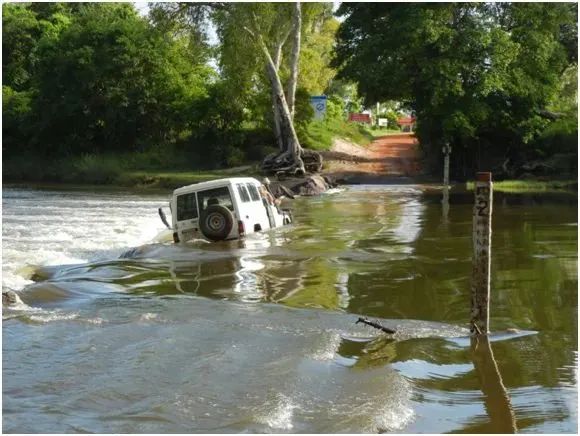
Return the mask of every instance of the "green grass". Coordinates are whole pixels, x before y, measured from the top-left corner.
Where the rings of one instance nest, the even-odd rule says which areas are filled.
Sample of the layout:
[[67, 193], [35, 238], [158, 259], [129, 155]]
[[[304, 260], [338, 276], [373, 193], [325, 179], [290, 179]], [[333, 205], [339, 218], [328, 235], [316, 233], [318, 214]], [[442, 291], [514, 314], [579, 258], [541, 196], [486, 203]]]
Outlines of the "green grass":
[[352, 123], [339, 119], [330, 119], [322, 121], [314, 121], [310, 123], [300, 132], [299, 136], [304, 147], [320, 151], [330, 149], [334, 138], [339, 137], [362, 146], [368, 145], [374, 138], [368, 129], [356, 123]]
[[344, 120], [335, 118], [322, 121], [313, 121], [299, 131], [299, 137], [303, 146], [312, 149], [321, 151], [330, 149], [334, 138], [339, 137], [362, 146], [367, 146], [375, 139], [383, 136], [404, 133], [397, 129], [376, 129], [362, 124], [349, 122]]
[[374, 138], [376, 138], [389, 135], [400, 134], [405, 133], [400, 130], [396, 129], [368, 129], [369, 134]]
[[62, 183], [73, 185], [97, 185], [122, 186], [140, 188], [174, 188], [185, 185], [223, 177], [245, 176], [256, 175], [257, 171], [251, 165], [229, 169], [211, 170], [195, 170], [191, 171], [160, 169], [147, 167], [135, 169], [128, 155], [87, 155], [51, 161], [40, 157], [30, 157], [17, 159], [3, 160], [3, 182], [46, 184]]
[[[505, 180], [503, 181], [493, 182], [494, 191], [510, 193], [529, 193], [556, 192], [577, 190], [577, 180], [555, 180], [549, 181], [527, 180]], [[467, 182], [467, 190], [474, 190], [474, 182]]]
[[118, 178], [117, 183], [120, 185], [136, 187], [166, 188], [173, 189], [182, 186], [214, 179], [219, 178], [257, 176], [258, 172], [252, 167], [246, 166], [231, 169], [221, 170], [193, 171], [189, 172], [183, 171], [152, 170], [142, 171], [129, 171], [125, 172]]

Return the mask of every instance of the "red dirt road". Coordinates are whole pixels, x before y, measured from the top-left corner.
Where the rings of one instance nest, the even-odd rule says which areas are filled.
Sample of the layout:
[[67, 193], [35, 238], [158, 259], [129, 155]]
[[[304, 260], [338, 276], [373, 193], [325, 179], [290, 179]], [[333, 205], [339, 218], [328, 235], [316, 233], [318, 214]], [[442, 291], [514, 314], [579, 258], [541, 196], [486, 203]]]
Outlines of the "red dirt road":
[[342, 141], [337, 141], [331, 150], [322, 154], [325, 159], [327, 172], [335, 174], [339, 173], [346, 174], [365, 174], [378, 176], [399, 177], [413, 177], [421, 174], [420, 155], [417, 141], [414, 135], [410, 133], [397, 134], [385, 136], [375, 139], [367, 149]]
[[381, 137], [373, 141], [368, 150], [374, 155], [376, 160], [371, 168], [376, 173], [381, 173], [387, 175], [392, 175], [413, 176], [418, 175], [420, 171], [419, 158], [418, 142], [413, 134], [399, 134]]

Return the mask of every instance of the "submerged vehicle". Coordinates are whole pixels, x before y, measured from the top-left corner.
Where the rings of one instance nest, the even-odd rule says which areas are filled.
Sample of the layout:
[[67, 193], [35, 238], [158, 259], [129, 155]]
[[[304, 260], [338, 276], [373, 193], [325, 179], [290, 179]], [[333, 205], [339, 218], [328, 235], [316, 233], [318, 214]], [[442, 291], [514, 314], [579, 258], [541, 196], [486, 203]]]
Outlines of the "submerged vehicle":
[[186, 242], [195, 239], [203, 239], [211, 241], [233, 240], [243, 237], [244, 235], [290, 224], [293, 219], [290, 210], [280, 208], [267, 188], [254, 178], [246, 177], [238, 177], [202, 182], [182, 187], [174, 190], [170, 203], [170, 207], [173, 225], [169, 226], [161, 207], [158, 212], [166, 226], [173, 230], [173, 242]]

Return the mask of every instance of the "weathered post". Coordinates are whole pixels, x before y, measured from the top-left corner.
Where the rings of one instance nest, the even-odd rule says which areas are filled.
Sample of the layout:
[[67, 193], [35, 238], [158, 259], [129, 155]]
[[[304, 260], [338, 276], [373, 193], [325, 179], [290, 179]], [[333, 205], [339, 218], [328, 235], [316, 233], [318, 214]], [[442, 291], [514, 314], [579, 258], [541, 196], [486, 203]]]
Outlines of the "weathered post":
[[490, 286], [491, 240], [491, 224], [493, 193], [492, 176], [490, 172], [481, 172], [477, 174], [475, 185], [475, 203], [473, 211], [473, 262], [471, 292], [471, 332], [478, 334], [487, 334], [489, 330], [489, 308]]
[[442, 147], [442, 151], [444, 155], [444, 171], [443, 182], [445, 186], [449, 186], [449, 164], [450, 156], [452, 149], [451, 147], [448, 143]]
[[442, 205], [443, 225], [446, 227], [448, 223], [449, 205], [449, 186], [445, 185], [444, 184], [443, 190]]

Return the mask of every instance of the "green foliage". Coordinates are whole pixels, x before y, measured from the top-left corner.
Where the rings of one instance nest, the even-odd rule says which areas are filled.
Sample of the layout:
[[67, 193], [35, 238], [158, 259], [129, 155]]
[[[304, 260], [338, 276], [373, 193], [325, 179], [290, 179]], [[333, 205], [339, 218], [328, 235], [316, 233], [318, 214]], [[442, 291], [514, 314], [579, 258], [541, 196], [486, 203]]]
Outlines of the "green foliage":
[[388, 127], [395, 130], [400, 130], [400, 128], [397, 123], [398, 119], [400, 118], [400, 114], [395, 111], [396, 110], [390, 109], [389, 108], [382, 116], [388, 120]]
[[95, 184], [106, 184], [114, 182], [122, 173], [124, 168], [123, 163], [118, 156], [86, 155], [81, 156], [48, 160], [36, 155], [31, 155], [16, 157], [10, 157], [3, 162], [3, 181], [63, 182], [69, 182]]
[[[168, 3], [151, 5], [150, 19], [140, 17], [131, 3], [5, 3], [3, 7], [3, 152], [7, 178], [14, 180], [86, 181], [93, 183], [108, 183], [124, 172], [139, 169], [154, 171], [161, 169], [215, 168], [240, 165], [249, 159], [258, 160], [275, 149], [270, 88], [261, 56], [253, 40], [241, 25], [251, 23], [255, 14], [266, 43], [270, 47], [290, 30], [294, 4], [255, 3], [251, 4], [190, 4]], [[306, 2], [302, 7], [302, 46], [295, 118], [297, 128], [314, 147], [327, 147], [335, 134], [354, 137], [360, 134], [358, 128], [342, 121], [347, 109], [340, 98], [336, 99], [338, 106], [328, 105], [331, 115], [322, 129], [312, 122], [311, 94], [323, 94], [332, 84], [342, 86], [347, 100], [353, 105], [361, 103], [353, 86], [334, 80], [335, 70], [329, 66], [338, 22], [332, 15], [332, 4]], [[288, 43], [283, 47], [280, 74], [283, 81], [289, 79], [288, 62], [292, 45]], [[211, 21], [220, 43], [210, 47], [207, 24]]]
[[[191, 110], [194, 100], [206, 94], [205, 85], [209, 72], [188, 63], [186, 49], [181, 40], [171, 41], [149, 28], [146, 22], [136, 14], [132, 7], [124, 4], [91, 4], [86, 6], [73, 24], [63, 31], [58, 41], [45, 44], [39, 70], [40, 89], [37, 104], [51, 114], [50, 121], [41, 115], [39, 134], [44, 142], [50, 137], [49, 149], [61, 152], [62, 147], [69, 148], [74, 144], [87, 152], [120, 149], [137, 149], [161, 142], [171, 142], [188, 121], [184, 114]], [[65, 126], [76, 126], [74, 132]]]
[[357, 84], [334, 78], [330, 83], [326, 91], [327, 95], [333, 97], [341, 101], [341, 106], [344, 112], [344, 117], [346, 117], [349, 112], [360, 112], [363, 107], [363, 100], [358, 94], [356, 85]]
[[162, 144], [173, 144], [194, 128], [202, 114], [196, 112], [199, 100], [206, 99], [215, 74], [211, 68], [201, 63], [203, 47], [194, 48], [186, 37], [172, 37], [154, 28], [134, 11], [132, 4], [93, 3], [89, 4], [49, 4], [45, 6], [34, 4], [4, 5], [3, 12], [4, 33], [3, 46], [5, 67], [10, 73], [9, 85], [3, 88], [5, 119], [9, 122], [3, 147], [5, 152], [16, 153], [24, 146], [37, 153], [54, 156], [89, 154], [118, 151], [143, 150]]
[[30, 132], [29, 128], [30, 124], [32, 93], [31, 91], [23, 91], [19, 92], [14, 90], [9, 86], [2, 86], [2, 109], [3, 113], [2, 117], [3, 125], [3, 140], [4, 144], [25, 144], [26, 139]]
[[[502, 181], [494, 181], [494, 191], [499, 192], [513, 193], [552, 192], [561, 192], [567, 190], [572, 191], [577, 189], [577, 180], [540, 181], [536, 180], [506, 180]], [[468, 182], [465, 187], [469, 190], [474, 190], [475, 185], [474, 182]]]
[[568, 33], [564, 39], [570, 42], [576, 6], [554, 3], [503, 3], [499, 4], [447, 3], [438, 4], [390, 3], [342, 3], [338, 13], [347, 17], [339, 29], [334, 65], [340, 68], [339, 77], [357, 82], [359, 91], [369, 105], [377, 101], [392, 100], [406, 102], [416, 113], [418, 120], [417, 133], [423, 148], [438, 167], [441, 159], [440, 146], [450, 141], [467, 166], [477, 166], [480, 156], [505, 158], [505, 154], [515, 157], [530, 150], [530, 145], [550, 122], [539, 115], [553, 100], [559, 85], [561, 75], [570, 60], [562, 41], [564, 28]]
[[323, 93], [337, 72], [329, 66], [333, 52], [333, 48], [336, 32], [338, 30], [339, 24], [337, 20], [333, 18], [328, 18], [319, 25], [319, 31], [314, 30], [309, 33], [302, 46], [300, 56], [300, 67], [299, 76], [301, 86], [311, 95], [319, 95]]
[[550, 104], [548, 109], [565, 114], [568, 116], [576, 116], [578, 108], [577, 102], [578, 96], [578, 65], [575, 62], [566, 68], [562, 74], [557, 87], [557, 92]]
[[72, 166], [72, 170], [68, 176], [73, 180], [83, 180], [83, 182], [90, 184], [105, 184], [113, 182], [122, 172], [121, 165], [116, 157], [86, 154], [74, 160]]
[[5, 3], [2, 6], [3, 18], [3, 34], [2, 41], [3, 57], [2, 61], [3, 77], [3, 85], [7, 85], [17, 89], [23, 89], [30, 80], [31, 73], [35, 58], [29, 54], [34, 53], [41, 32], [40, 25], [33, 12], [15, 4]]
[[539, 156], [544, 157], [553, 155], [557, 153], [573, 153], [577, 152], [578, 144], [578, 122], [577, 117], [567, 117], [551, 122], [540, 134], [533, 144]]

